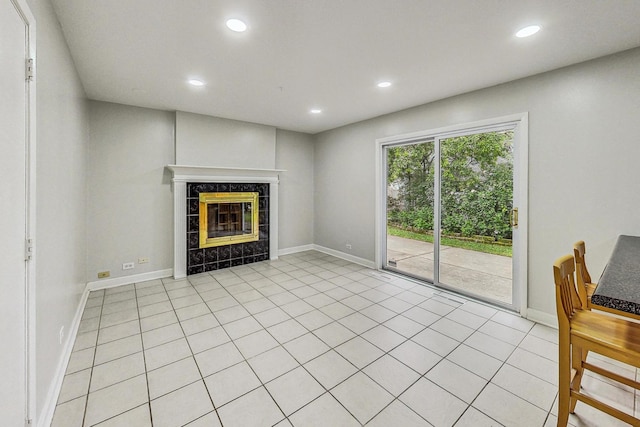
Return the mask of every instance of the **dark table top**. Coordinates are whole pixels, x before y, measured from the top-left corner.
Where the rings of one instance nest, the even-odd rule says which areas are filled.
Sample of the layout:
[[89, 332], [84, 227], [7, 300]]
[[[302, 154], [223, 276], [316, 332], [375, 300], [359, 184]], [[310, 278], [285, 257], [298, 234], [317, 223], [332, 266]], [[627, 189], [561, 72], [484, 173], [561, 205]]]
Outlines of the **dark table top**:
[[592, 304], [630, 313], [640, 316], [640, 237], [622, 235], [619, 236], [609, 261], [599, 281], [596, 289], [591, 299]]

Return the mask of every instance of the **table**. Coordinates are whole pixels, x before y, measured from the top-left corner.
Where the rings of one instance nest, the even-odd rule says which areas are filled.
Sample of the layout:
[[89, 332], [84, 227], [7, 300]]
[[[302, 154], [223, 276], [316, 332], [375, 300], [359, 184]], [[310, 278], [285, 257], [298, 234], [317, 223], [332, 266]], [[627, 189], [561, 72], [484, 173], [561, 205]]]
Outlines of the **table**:
[[623, 235], [619, 236], [609, 261], [599, 280], [591, 300], [592, 308], [632, 317], [640, 320], [640, 237]]

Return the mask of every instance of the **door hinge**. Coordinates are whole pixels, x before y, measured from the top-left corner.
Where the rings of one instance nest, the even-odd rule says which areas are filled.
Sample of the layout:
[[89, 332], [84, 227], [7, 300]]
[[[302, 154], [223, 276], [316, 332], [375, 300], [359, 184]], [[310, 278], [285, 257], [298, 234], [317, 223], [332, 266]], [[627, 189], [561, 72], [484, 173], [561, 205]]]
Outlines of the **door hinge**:
[[29, 418], [25, 420], [25, 426], [27, 427], [32, 426], [33, 419]]
[[26, 81], [33, 81], [34, 77], [34, 62], [33, 58], [29, 58], [27, 59], [26, 60], [25, 73], [25, 77]]
[[26, 239], [25, 250], [25, 261], [31, 261], [33, 257], [33, 249], [34, 251], [33, 239]]

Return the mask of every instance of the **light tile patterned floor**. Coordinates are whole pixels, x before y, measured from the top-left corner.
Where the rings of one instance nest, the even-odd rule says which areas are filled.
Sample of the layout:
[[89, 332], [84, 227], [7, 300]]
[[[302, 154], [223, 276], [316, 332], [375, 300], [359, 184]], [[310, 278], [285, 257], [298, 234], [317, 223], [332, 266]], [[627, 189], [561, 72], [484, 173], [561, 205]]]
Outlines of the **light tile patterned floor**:
[[[282, 257], [278, 261], [258, 263], [189, 277], [183, 280], [163, 279], [92, 292], [86, 305], [53, 420], [53, 427], [108, 426], [146, 427], [185, 426], [421, 426], [487, 426], [548, 427], [556, 425], [557, 331], [502, 311], [317, 252], [306, 252]], [[611, 404], [631, 413], [640, 414], [640, 398], [631, 390], [588, 376], [582, 383], [589, 393], [607, 396]], [[612, 426], [625, 425], [580, 403], [570, 422], [576, 426]], [[632, 378], [638, 371], [617, 363], [611, 368]]]

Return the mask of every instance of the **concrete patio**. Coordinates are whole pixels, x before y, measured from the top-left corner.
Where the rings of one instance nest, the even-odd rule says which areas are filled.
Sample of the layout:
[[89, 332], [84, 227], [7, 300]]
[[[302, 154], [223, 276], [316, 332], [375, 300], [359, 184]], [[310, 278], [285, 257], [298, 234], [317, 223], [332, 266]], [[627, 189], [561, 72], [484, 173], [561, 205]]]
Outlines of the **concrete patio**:
[[[508, 304], [512, 304], [512, 258], [503, 256], [483, 253], [465, 249], [441, 246], [440, 259], [440, 283], [447, 285], [465, 292]], [[387, 259], [395, 261], [398, 270], [432, 280], [434, 276], [434, 244], [393, 236], [387, 236]]]

